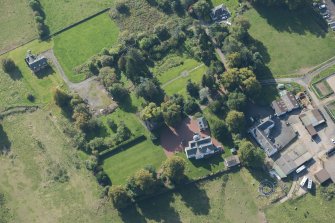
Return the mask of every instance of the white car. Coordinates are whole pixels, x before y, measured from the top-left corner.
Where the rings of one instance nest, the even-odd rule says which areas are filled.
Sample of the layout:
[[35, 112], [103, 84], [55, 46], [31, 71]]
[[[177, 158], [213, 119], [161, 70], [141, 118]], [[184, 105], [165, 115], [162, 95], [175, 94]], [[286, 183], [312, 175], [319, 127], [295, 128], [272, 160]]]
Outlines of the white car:
[[304, 176], [301, 182], [300, 181], [300, 186], [303, 187], [308, 179], [307, 176]]
[[312, 179], [309, 179], [308, 182], [307, 188], [310, 189], [312, 188], [312, 183], [313, 183]]
[[335, 141], [332, 137], [331, 140], [334, 145], [335, 143]]
[[299, 173], [303, 171], [306, 167], [307, 166], [303, 165], [299, 167], [296, 171], [296, 173]]
[[320, 11], [322, 9], [326, 9], [327, 8], [325, 4], [321, 4], [319, 7]]

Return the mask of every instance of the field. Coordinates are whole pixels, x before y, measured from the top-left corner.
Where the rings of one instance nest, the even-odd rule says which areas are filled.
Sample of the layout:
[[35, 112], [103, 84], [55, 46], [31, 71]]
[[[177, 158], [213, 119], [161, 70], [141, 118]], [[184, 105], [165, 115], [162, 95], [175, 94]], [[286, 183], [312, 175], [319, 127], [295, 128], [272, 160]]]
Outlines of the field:
[[326, 201], [321, 198], [318, 189], [316, 195], [308, 194], [295, 200], [292, 200], [279, 205], [276, 205], [266, 209], [266, 215], [269, 222], [274, 223], [279, 223], [283, 222], [288, 223], [302, 222], [307, 223], [312, 223], [316, 222], [321, 223], [325, 223], [332, 222], [335, 217], [334, 211], [335, 207], [335, 201]]
[[[10, 148], [10, 155], [0, 155], [0, 191], [5, 194], [7, 202], [7, 206], [13, 213], [13, 217], [12, 222], [96, 222], [105, 222], [114, 211], [110, 211], [102, 216], [96, 211], [99, 204], [99, 200], [98, 196], [100, 192], [97, 184], [92, 174], [86, 170], [84, 163], [77, 156], [77, 151], [70, 147], [69, 140], [59, 129], [56, 117], [51, 117], [48, 112], [42, 111], [38, 111], [34, 113], [8, 117], [2, 121], [3, 130], [0, 134], [0, 142], [6, 142], [7, 148]], [[68, 181], [62, 182], [54, 179], [64, 176], [68, 176]], [[61, 174], [60, 170], [64, 170], [65, 174]]]
[[32, 94], [36, 97], [34, 104], [46, 104], [50, 102], [52, 98], [52, 90], [55, 86], [62, 85], [63, 82], [60, 76], [51, 68], [44, 71], [44, 72], [37, 75], [32, 73], [25, 63], [24, 58], [28, 50], [31, 50], [34, 55], [52, 48], [54, 42], [45, 42], [39, 43], [38, 41], [34, 41], [26, 45], [10, 52], [5, 55], [1, 56], [0, 58], [7, 57], [12, 58], [16, 64], [18, 68], [13, 74], [4, 74], [2, 70], [0, 72], [1, 77], [0, 78], [1, 82], [0, 97], [1, 97], [0, 104], [0, 111], [7, 107], [19, 105], [32, 105], [32, 103], [27, 100], [27, 92]]
[[333, 101], [329, 103], [325, 106], [327, 110], [330, 114], [334, 121], [335, 121], [335, 101]]
[[312, 84], [312, 88], [313, 90], [320, 99], [324, 98], [334, 93], [334, 92], [330, 86], [327, 80], [325, 79], [323, 80], [322, 80]]
[[[258, 46], [264, 60], [269, 67], [274, 77], [280, 77], [292, 75], [301, 75], [305, 73], [313, 67], [334, 56], [335, 41], [335, 36], [333, 32], [326, 33], [316, 22], [315, 18], [311, 16], [311, 12], [290, 12], [284, 9], [276, 8], [274, 9], [257, 7], [246, 12], [245, 16], [251, 23], [250, 33], [252, 37], [258, 41]], [[270, 78], [265, 76], [262, 78]]]
[[213, 5], [213, 6], [217, 6], [221, 4], [224, 4], [232, 14], [233, 12], [233, 10], [238, 7], [239, 4], [237, 0], [211, 0], [211, 1]]
[[310, 82], [314, 83], [318, 82], [318, 81], [326, 78], [332, 75], [333, 74], [335, 74], [335, 65], [332, 66], [324, 70], [317, 75], [313, 77], [312, 81]]
[[27, 0], [15, 0], [17, 1], [9, 0], [1, 0], [0, 15], [0, 53], [10, 49], [14, 47], [24, 43], [32, 39], [37, 37], [37, 32], [33, 15], [33, 13], [29, 6]]
[[88, 21], [62, 33], [54, 38], [55, 45], [54, 50], [55, 54], [64, 70], [70, 81], [75, 82], [79, 82], [83, 81], [86, 77], [82, 74], [75, 74], [74, 68], [84, 63], [91, 57], [98, 53], [105, 47], [111, 46], [117, 41], [119, 30], [115, 23], [111, 20], [109, 16], [105, 13], [94, 18]]
[[46, 23], [49, 27], [52, 34], [53, 33], [67, 26], [79, 21], [104, 9], [110, 7], [114, 0], [70, 0], [72, 1], [64, 0], [56, 0], [58, 1], [50, 0], [40, 0], [46, 15]]

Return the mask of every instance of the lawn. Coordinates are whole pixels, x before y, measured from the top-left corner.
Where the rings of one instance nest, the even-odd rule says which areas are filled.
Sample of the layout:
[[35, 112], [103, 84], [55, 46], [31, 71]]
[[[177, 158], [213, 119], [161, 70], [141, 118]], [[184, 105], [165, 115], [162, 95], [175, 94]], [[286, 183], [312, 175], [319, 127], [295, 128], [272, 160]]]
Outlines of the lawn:
[[[257, 7], [257, 9], [252, 9], [246, 12], [245, 16], [251, 23], [250, 33], [252, 37], [258, 41], [258, 46], [264, 60], [269, 67], [274, 77], [280, 77], [294, 75], [301, 75], [305, 73], [313, 67], [319, 64], [335, 55], [334, 51], [335, 45], [335, 36], [333, 32], [325, 33], [316, 22], [316, 20], [310, 11], [301, 12], [290, 12], [284, 9], [276, 8], [263, 8]], [[262, 78], [269, 78], [269, 76], [265, 76]]]
[[326, 201], [321, 198], [319, 193], [319, 189], [317, 189], [316, 195], [308, 194], [295, 200], [291, 200], [282, 204], [272, 206], [266, 210], [266, 215], [269, 222], [274, 223], [283, 223], [281, 222], [290, 223], [302, 222], [307, 223], [312, 223], [316, 222], [321, 223], [326, 223], [333, 222], [335, 215], [334, 211], [335, 207], [335, 200], [330, 201]]
[[0, 103], [0, 110], [11, 106], [24, 105], [32, 105], [33, 103], [29, 102], [26, 97], [29, 92], [34, 95], [36, 99], [34, 104], [48, 104], [52, 99], [52, 89], [57, 86], [63, 84], [61, 77], [52, 69], [48, 69], [44, 72], [38, 75], [31, 72], [24, 61], [24, 58], [28, 50], [30, 50], [35, 54], [45, 51], [53, 47], [53, 42], [42, 42], [34, 41], [29, 43], [0, 57], [0, 58], [7, 57], [12, 58], [18, 67], [18, 71], [11, 75], [3, 73], [2, 69], [0, 72], [0, 78], [1, 82], [0, 95], [1, 98]]
[[119, 30], [117, 26], [110, 18], [107, 13], [105, 13], [77, 26], [58, 35], [54, 39], [55, 44], [54, 51], [56, 56], [69, 79], [73, 82], [81, 82], [86, 78], [84, 74], [75, 74], [74, 68], [84, 63], [91, 57], [98, 53], [105, 47], [109, 47], [116, 43], [118, 36]]
[[[166, 94], [170, 95], [177, 94], [177, 93], [182, 95], [186, 97], [187, 95], [186, 86], [189, 79], [196, 83], [200, 83], [203, 75], [207, 69], [207, 67], [205, 66], [197, 65], [199, 66], [195, 67], [196, 69], [190, 71], [184, 76], [180, 76], [180, 78], [174, 80], [174, 81], [166, 83], [165, 85], [162, 85], [163, 89], [165, 90]], [[166, 74], [162, 74], [163, 77], [165, 75], [170, 76], [178, 76], [180, 70], [185, 70], [183, 69], [177, 70], [177, 68], [175, 72], [167, 72]], [[192, 60], [188, 62], [194, 63], [194, 61]], [[187, 64], [182, 65], [187, 67]]]
[[34, 19], [32, 10], [28, 5], [28, 0], [1, 0], [0, 15], [0, 53], [3, 52], [37, 37], [37, 32]]
[[235, 13], [234, 12], [233, 10], [237, 8], [239, 5], [239, 4], [238, 0], [211, 0], [211, 1], [213, 5], [213, 6], [217, 6], [223, 4], [226, 6], [231, 13]]
[[163, 149], [159, 146], [155, 146], [149, 139], [136, 145], [109, 158], [105, 160], [103, 166], [104, 170], [109, 176], [113, 184], [116, 185], [124, 184], [128, 178], [138, 170], [145, 167], [147, 165], [152, 165], [157, 168], [161, 165], [161, 164], [166, 158]]
[[327, 80], [325, 79], [318, 82], [312, 84], [312, 90], [314, 91], [318, 98], [322, 99], [334, 93]]
[[110, 7], [114, 0], [70, 0], [72, 1], [66, 0], [40, 0], [46, 15], [46, 23], [49, 27], [52, 34], [53, 33], [67, 26], [79, 21], [104, 9]]
[[[10, 148], [11, 152], [8, 156], [0, 155], [0, 191], [6, 194], [7, 202], [7, 206], [13, 213], [13, 217], [12, 222], [104, 222], [117, 217], [113, 209], [102, 215], [97, 208], [100, 204], [99, 195], [100, 191], [92, 173], [86, 170], [84, 162], [77, 156], [77, 151], [70, 146], [69, 140], [62, 132], [56, 122], [57, 118], [50, 116], [48, 112], [40, 110], [33, 113], [7, 117], [2, 121], [3, 131], [0, 131], [0, 141], [2, 145], [6, 144], [7, 148]], [[62, 183], [54, 180], [54, 176], [59, 176], [57, 170], [64, 169], [69, 177], [69, 181]]]

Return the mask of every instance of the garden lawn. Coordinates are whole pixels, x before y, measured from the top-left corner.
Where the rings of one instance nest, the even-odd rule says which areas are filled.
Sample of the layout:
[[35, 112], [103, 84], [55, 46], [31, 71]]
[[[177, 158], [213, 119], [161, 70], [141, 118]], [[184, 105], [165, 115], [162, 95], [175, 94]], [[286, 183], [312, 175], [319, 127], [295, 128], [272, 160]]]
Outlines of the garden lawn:
[[239, 1], [237, 0], [211, 0], [211, 1], [213, 5], [213, 6], [217, 6], [223, 4], [225, 5], [223, 6], [226, 6], [231, 13], [235, 13], [234, 12], [233, 10], [237, 8], [239, 5]]
[[[312, 12], [308, 11], [291, 12], [287, 10], [278, 8], [259, 8], [246, 11], [245, 16], [251, 23], [250, 33], [253, 38], [259, 41], [259, 49], [263, 56], [264, 60], [269, 67], [274, 77], [279, 77], [295, 75], [301, 75], [305, 73], [313, 67], [319, 64], [335, 55], [334, 49], [335, 47], [335, 37], [334, 32], [327, 33], [317, 24]], [[265, 76], [262, 78], [268, 78], [271, 76]]]
[[148, 165], [152, 165], [158, 169], [161, 164], [166, 158], [162, 148], [160, 146], [156, 146], [148, 139], [145, 141], [140, 143], [109, 158], [104, 160], [103, 169], [107, 173], [111, 180], [113, 185], [118, 185], [126, 183], [126, 180], [137, 171], [143, 168]]
[[182, 56], [170, 56], [172, 57], [168, 57], [161, 62], [161, 64], [157, 65], [158, 66], [153, 69], [153, 72], [157, 77], [161, 84], [165, 84], [169, 81], [180, 76], [183, 72], [187, 72], [202, 64], [197, 61], [193, 59], [181, 57]]
[[46, 15], [46, 24], [49, 26], [51, 33], [58, 31], [63, 28], [77, 22], [106, 8], [110, 7], [114, 0], [70, 0], [72, 1], [66, 0], [40, 0], [44, 11]]
[[[0, 98], [1, 96], [0, 105], [0, 111], [7, 107], [20, 105], [49, 104], [52, 100], [52, 91], [55, 87], [63, 84], [63, 81], [59, 75], [51, 68], [45, 70], [39, 74], [33, 74], [26, 64], [24, 59], [28, 50], [32, 50], [32, 53], [37, 54], [52, 48], [53, 46], [53, 42], [43, 42], [33, 41], [0, 57], [0, 59], [6, 57], [13, 59], [18, 68], [15, 74], [6, 74], [0, 69]], [[28, 102], [27, 97], [28, 92], [34, 95], [36, 99], [34, 103]]]
[[[168, 95], [179, 94], [183, 95], [185, 98], [187, 95], [186, 86], [189, 79], [196, 83], [201, 83], [201, 80], [204, 73], [206, 72], [207, 68], [205, 65], [202, 66], [200, 65], [193, 70], [187, 73], [189, 74], [185, 76], [180, 76], [180, 78], [174, 80], [165, 84], [166, 85], [162, 85], [162, 87]], [[172, 73], [168, 74], [171, 75], [171, 74]]]
[[25, 43], [30, 40], [37, 37], [37, 31], [32, 11], [28, 4], [28, 0], [1, 0], [0, 3], [0, 53], [4, 51], [8, 50], [21, 44]]
[[105, 47], [109, 47], [116, 43], [118, 36], [119, 30], [117, 26], [110, 18], [107, 13], [98, 16], [77, 26], [58, 35], [54, 39], [55, 45], [54, 50], [55, 54], [64, 70], [70, 81], [75, 82], [81, 82], [86, 78], [84, 74], [75, 74], [74, 68], [84, 63], [91, 57], [98, 53]]
[[283, 223], [281, 222], [290, 223], [302, 222], [307, 223], [312, 223], [316, 222], [321, 223], [326, 223], [333, 222], [335, 217], [335, 212], [333, 211], [335, 208], [335, 200], [330, 201], [326, 201], [320, 197], [319, 190], [318, 188], [315, 196], [309, 193], [295, 200], [290, 200], [282, 204], [272, 206], [266, 210], [266, 216], [269, 222], [274, 223]]

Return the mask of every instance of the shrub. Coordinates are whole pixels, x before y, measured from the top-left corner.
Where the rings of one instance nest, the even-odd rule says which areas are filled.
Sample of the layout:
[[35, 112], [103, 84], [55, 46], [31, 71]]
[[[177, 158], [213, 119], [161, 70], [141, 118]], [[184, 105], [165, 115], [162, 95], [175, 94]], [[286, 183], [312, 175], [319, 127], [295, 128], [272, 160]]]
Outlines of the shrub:
[[123, 0], [119, 0], [116, 4], [116, 5], [115, 7], [118, 12], [122, 14], [127, 14], [129, 13], [129, 9], [125, 2]]
[[37, 0], [29, 0], [29, 5], [33, 11], [40, 11], [41, 10], [41, 6], [39, 1]]
[[121, 85], [123, 84], [116, 83], [114, 84], [108, 89], [110, 93], [115, 101], [120, 102], [127, 98], [129, 94], [128, 90]]
[[115, 132], [117, 131], [117, 127], [118, 127], [114, 120], [110, 119], [107, 119], [107, 124], [112, 131]]
[[101, 170], [96, 174], [96, 178], [99, 184], [103, 186], [111, 185], [111, 182], [107, 174], [102, 170]]
[[30, 93], [27, 94], [27, 99], [32, 102], [36, 101], [35, 100], [35, 96]]
[[190, 98], [186, 100], [184, 104], [184, 112], [188, 115], [192, 115], [196, 112], [199, 111], [199, 106], [196, 101], [195, 99], [191, 98]]
[[9, 73], [13, 71], [16, 67], [16, 66], [13, 60], [9, 58], [5, 58], [1, 60], [1, 62], [2, 70], [7, 73]]
[[114, 186], [109, 188], [108, 196], [110, 197], [113, 204], [116, 209], [122, 209], [128, 206], [132, 202], [131, 197], [125, 187], [121, 186]]
[[333, 183], [331, 184], [326, 187], [322, 186], [320, 191], [321, 195], [324, 199], [328, 201], [332, 200], [335, 196], [335, 184]]

